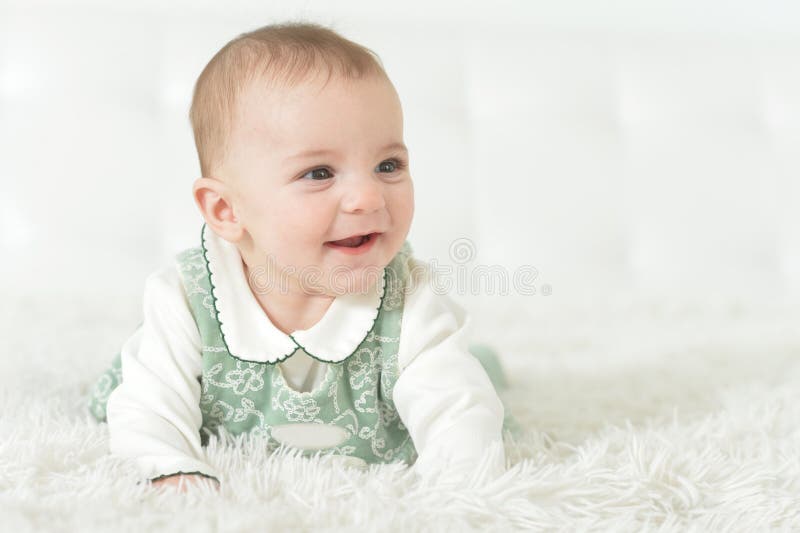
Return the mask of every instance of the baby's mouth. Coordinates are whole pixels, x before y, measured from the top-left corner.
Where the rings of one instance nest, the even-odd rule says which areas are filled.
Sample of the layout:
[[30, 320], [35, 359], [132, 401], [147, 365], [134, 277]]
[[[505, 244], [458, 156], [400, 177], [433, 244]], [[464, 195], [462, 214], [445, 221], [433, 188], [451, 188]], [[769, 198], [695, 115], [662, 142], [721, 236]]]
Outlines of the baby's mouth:
[[356, 248], [368, 242], [378, 234], [376, 233], [371, 233], [369, 234], [349, 237], [347, 238], [335, 241], [327, 241], [326, 244], [351, 248]]

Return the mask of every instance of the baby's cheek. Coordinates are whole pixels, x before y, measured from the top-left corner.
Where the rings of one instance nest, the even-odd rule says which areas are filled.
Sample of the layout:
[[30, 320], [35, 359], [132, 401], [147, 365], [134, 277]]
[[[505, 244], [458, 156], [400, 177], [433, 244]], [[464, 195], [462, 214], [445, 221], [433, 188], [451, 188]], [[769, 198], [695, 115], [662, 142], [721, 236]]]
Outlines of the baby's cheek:
[[398, 219], [402, 219], [409, 222], [413, 216], [414, 210], [414, 196], [413, 183], [409, 180], [403, 184], [405, 185], [393, 191], [391, 202], [392, 206], [392, 210], [396, 211]]

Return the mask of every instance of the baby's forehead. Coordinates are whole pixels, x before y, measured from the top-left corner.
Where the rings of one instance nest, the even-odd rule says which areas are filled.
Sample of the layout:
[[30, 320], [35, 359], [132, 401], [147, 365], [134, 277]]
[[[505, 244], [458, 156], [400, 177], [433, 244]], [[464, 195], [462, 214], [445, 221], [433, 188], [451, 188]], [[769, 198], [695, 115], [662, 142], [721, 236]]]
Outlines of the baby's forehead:
[[255, 100], [271, 99], [276, 100], [295, 100], [305, 98], [313, 98], [323, 92], [346, 91], [357, 85], [374, 84], [390, 86], [391, 82], [386, 77], [375, 75], [367, 75], [356, 77], [347, 76], [335, 71], [330, 67], [317, 67], [298, 73], [278, 76], [262, 73], [244, 81], [242, 85], [242, 94], [246, 93]]
[[281, 116], [288, 105], [296, 109], [310, 108], [314, 103], [314, 98], [326, 88], [319, 81], [309, 80], [301, 80], [292, 84], [278, 84], [273, 81], [256, 79], [245, 83], [236, 99], [234, 110], [234, 120], [244, 123], [249, 123], [251, 127], [259, 127], [260, 123], [266, 128], [266, 122], [276, 121]]
[[[337, 143], [339, 135], [333, 132], [344, 133], [347, 129], [349, 138], [367, 146], [402, 138], [402, 112], [392, 83], [375, 77], [350, 79], [338, 76], [328, 76], [317, 74], [299, 79], [293, 84], [256, 79], [244, 87], [234, 114], [230, 143], [245, 143], [251, 153], [273, 152], [271, 158], [278, 157], [284, 158], [286, 154]], [[379, 115], [382, 120], [374, 120]]]
[[[314, 121], [320, 115], [328, 115], [341, 113], [345, 107], [341, 105], [344, 101], [348, 104], [347, 109], [365, 110], [375, 106], [384, 107], [392, 97], [383, 95], [376, 97], [372, 87], [380, 87], [377, 91], [388, 91], [394, 94], [392, 85], [375, 77], [351, 79], [333, 75], [328, 77], [320, 74], [312, 77], [305, 77], [291, 84], [285, 83], [277, 83], [271, 80], [254, 80], [243, 87], [236, 108], [237, 118], [257, 129], [267, 128], [270, 122], [282, 123], [287, 126], [284, 119], [291, 121], [298, 112], [305, 121]], [[363, 87], [370, 86], [366, 93], [360, 92], [359, 85]], [[365, 94], [369, 94], [370, 98], [361, 98]]]

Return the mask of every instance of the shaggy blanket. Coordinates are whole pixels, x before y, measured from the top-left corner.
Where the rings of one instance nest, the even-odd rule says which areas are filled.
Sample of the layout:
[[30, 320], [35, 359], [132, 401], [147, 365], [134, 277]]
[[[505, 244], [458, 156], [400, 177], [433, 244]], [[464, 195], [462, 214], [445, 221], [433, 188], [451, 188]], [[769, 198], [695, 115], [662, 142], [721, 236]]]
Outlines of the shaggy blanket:
[[3, 531], [260, 531], [347, 530], [458, 531], [481, 530], [750, 531], [770, 529], [800, 529], [800, 306], [778, 301], [723, 299], [690, 302], [651, 297], [564, 303], [552, 297], [496, 298], [468, 304], [475, 322], [475, 337], [498, 348], [510, 384], [505, 400], [526, 431], [524, 438], [506, 440], [508, 472], [492, 482], [424, 483], [402, 465], [375, 465], [364, 471], [288, 453], [265, 454], [259, 441], [225, 436], [208, 443], [208, 459], [225, 474], [220, 492], [200, 485], [183, 494], [139, 483], [133, 466], [109, 455], [107, 425], [94, 422], [84, 405], [89, 388], [139, 321], [139, 295], [94, 296], [48, 293], [7, 295], [0, 317], [4, 354], [0, 369], [0, 521]]

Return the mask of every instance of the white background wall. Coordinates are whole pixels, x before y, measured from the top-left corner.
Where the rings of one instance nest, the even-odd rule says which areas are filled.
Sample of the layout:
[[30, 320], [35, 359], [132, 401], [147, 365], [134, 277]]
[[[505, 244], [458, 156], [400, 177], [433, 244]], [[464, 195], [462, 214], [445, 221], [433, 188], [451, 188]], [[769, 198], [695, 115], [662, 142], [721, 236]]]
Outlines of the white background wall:
[[423, 2], [291, 2], [19, 1], [0, 3], [0, 284], [6, 291], [95, 290], [111, 294], [140, 292], [145, 277], [179, 250], [197, 244], [201, 219], [191, 199], [191, 185], [199, 172], [187, 115], [193, 82], [215, 51], [234, 36], [265, 24], [298, 17], [328, 25], [379, 53], [402, 98], [418, 207], [410, 238], [420, 258], [448, 263], [452, 242], [469, 238], [478, 254], [471, 264], [502, 265], [509, 271], [530, 264], [540, 272], [534, 286], [549, 285], [551, 299], [660, 291], [672, 294], [751, 293], [778, 298], [800, 295], [800, 6], [789, 2]]

